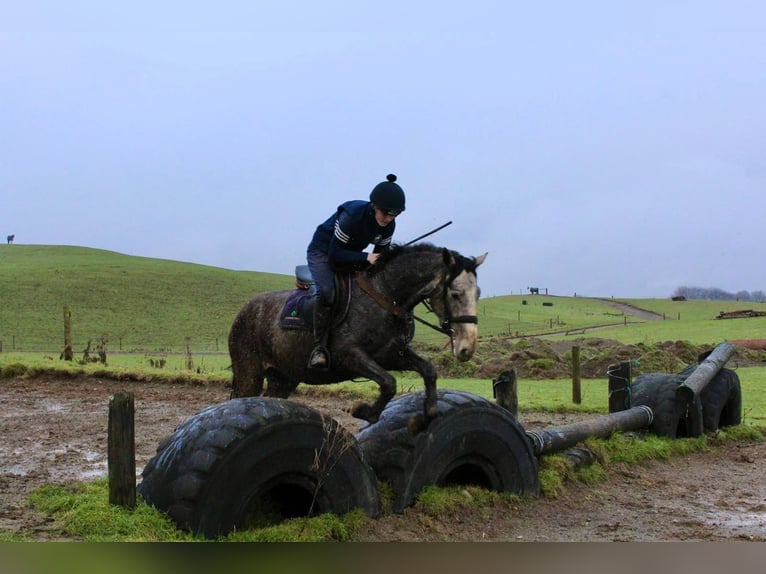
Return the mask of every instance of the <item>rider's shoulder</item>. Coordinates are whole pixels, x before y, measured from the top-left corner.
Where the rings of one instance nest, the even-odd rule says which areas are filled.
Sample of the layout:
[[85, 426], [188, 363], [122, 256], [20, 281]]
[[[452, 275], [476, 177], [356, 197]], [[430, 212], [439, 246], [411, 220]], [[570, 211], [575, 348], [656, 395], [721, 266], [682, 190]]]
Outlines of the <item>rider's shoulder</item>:
[[351, 200], [343, 203], [338, 207], [338, 212], [347, 214], [349, 217], [353, 218], [360, 217], [367, 213], [371, 205], [370, 201], [360, 200]]

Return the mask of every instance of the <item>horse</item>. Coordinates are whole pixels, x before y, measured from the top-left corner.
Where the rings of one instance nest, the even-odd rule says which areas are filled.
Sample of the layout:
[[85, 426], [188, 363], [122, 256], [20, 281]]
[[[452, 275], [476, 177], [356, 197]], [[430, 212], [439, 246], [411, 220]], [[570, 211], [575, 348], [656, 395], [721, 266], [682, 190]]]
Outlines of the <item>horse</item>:
[[7, 244], [11, 244], [14, 242], [15, 238], [15, 234], [13, 234], [7, 236]]
[[[307, 329], [286, 329], [280, 326], [280, 314], [294, 290], [265, 292], [257, 295], [245, 303], [233, 321], [228, 342], [233, 374], [231, 398], [263, 395], [287, 399], [300, 382], [312, 385], [331, 384], [358, 378], [371, 379], [379, 385], [380, 393], [373, 403], [359, 403], [350, 410], [354, 417], [374, 423], [396, 392], [396, 380], [389, 371], [415, 371], [423, 377], [425, 388], [423, 413], [427, 421], [437, 416], [436, 367], [428, 360], [418, 355], [410, 345], [414, 332], [414, 320], [419, 321], [449, 336], [454, 357], [461, 362], [469, 360], [475, 353], [478, 334], [477, 306], [480, 290], [477, 281], [477, 267], [484, 262], [487, 252], [478, 257], [467, 257], [446, 248], [423, 243], [407, 246], [396, 245], [383, 252], [375, 264], [350, 276], [345, 308], [339, 311], [343, 321], [333, 325], [327, 345], [331, 360], [329, 368], [323, 371], [308, 368], [308, 358], [314, 343], [313, 333]], [[415, 315], [413, 309], [421, 302], [439, 318], [439, 326], [433, 325]], [[264, 376], [268, 383], [264, 393]]]

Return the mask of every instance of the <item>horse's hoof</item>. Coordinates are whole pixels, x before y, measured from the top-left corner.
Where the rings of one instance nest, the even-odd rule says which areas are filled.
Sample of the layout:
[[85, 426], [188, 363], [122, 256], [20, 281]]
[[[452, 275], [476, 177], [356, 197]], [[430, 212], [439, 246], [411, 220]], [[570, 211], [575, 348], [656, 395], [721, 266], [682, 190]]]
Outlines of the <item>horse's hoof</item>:
[[379, 416], [372, 413], [372, 410], [370, 405], [366, 403], [359, 403], [353, 407], [351, 411], [351, 415], [355, 418], [367, 421], [371, 424], [378, 421]]
[[420, 413], [409, 418], [407, 422], [407, 429], [410, 435], [414, 436], [426, 430], [431, 420], [427, 418], [422, 414]]

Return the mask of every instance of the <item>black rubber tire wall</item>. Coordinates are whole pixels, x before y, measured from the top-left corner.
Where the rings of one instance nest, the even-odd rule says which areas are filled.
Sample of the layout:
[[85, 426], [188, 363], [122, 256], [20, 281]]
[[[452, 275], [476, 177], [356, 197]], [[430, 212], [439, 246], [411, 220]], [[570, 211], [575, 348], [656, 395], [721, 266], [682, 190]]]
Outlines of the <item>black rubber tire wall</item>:
[[[144, 468], [138, 490], [147, 502], [170, 516], [179, 527], [212, 538], [248, 526], [248, 514], [254, 504], [289, 505], [300, 499], [304, 505], [289, 510], [305, 515], [315, 494], [313, 514], [330, 513], [342, 514], [360, 506], [368, 516], [376, 517], [380, 511], [376, 476], [364, 460], [355, 438], [335, 421], [306, 406], [282, 399], [259, 397], [249, 397], [231, 400], [208, 408], [188, 419], [160, 444], [155, 455]], [[320, 453], [319, 471], [313, 467], [316, 453]]]
[[394, 512], [400, 512], [412, 503], [423, 488], [429, 485], [444, 485], [452, 483], [476, 483], [496, 491], [539, 495], [537, 460], [524, 430], [514, 417], [505, 409], [479, 396], [464, 392], [440, 390], [438, 394], [439, 417], [431, 421], [427, 429], [413, 436], [408, 429], [409, 421], [423, 412], [423, 392], [407, 394], [395, 399], [388, 404], [377, 423], [364, 428], [356, 435], [358, 443], [379, 479], [391, 483], [394, 493]]
[[[742, 409], [741, 386], [739, 378], [735, 371], [725, 368], [721, 368], [700, 393], [700, 400], [702, 407], [704, 432], [715, 432], [721, 427], [741, 425]], [[678, 374], [685, 380], [696, 369], [697, 365], [691, 365]]]
[[705, 387], [700, 394], [703, 412], [703, 422], [705, 432], [716, 432], [720, 427], [733, 426], [741, 424], [742, 408], [741, 387], [738, 375], [733, 370], [722, 368], [710, 382]]
[[686, 378], [679, 375], [660, 373], [651, 373], [641, 375], [634, 380], [631, 386], [631, 405], [635, 407], [645, 405], [652, 409], [654, 417], [649, 430], [660, 436], [665, 436], [670, 438], [691, 437], [699, 437], [703, 432], [703, 414], [701, 401], [697, 396], [688, 409], [676, 399], [676, 389]]

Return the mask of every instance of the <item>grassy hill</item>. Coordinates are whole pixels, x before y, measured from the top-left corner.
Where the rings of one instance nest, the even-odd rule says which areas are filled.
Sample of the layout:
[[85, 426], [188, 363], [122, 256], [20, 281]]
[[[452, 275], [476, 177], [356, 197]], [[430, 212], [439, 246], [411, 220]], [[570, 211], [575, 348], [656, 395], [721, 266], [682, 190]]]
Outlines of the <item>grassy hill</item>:
[[[197, 353], [226, 352], [226, 341], [232, 320], [244, 302], [257, 292], [292, 288], [292, 276], [258, 272], [236, 271], [189, 263], [125, 255], [86, 247], [26, 245], [0, 245], [0, 339], [3, 351], [40, 351], [58, 354], [63, 348], [63, 307], [68, 304], [72, 315], [73, 350], [80, 352], [90, 340], [108, 339], [110, 351], [183, 352], [187, 344]], [[581, 297], [531, 296], [510, 295], [479, 301], [480, 332], [483, 339], [492, 336], [512, 337], [550, 334], [555, 339], [573, 339], [583, 336], [582, 329], [601, 326], [587, 334], [629, 343], [687, 340], [696, 344], [766, 336], [766, 317], [730, 320], [715, 320], [719, 312], [747, 308], [766, 311], [766, 304], [713, 301], [621, 300], [665, 315], [666, 321], [648, 321], [629, 312], [625, 315], [602, 300]], [[418, 324], [416, 341], [443, 345], [445, 336]], [[424, 310], [418, 312], [428, 319]]]
[[73, 350], [78, 351], [85, 347], [89, 339], [108, 338], [110, 349], [153, 351], [162, 350], [183, 350], [187, 342], [199, 351], [226, 351], [226, 340], [232, 320], [245, 301], [258, 292], [289, 288], [294, 284], [290, 276], [256, 272], [234, 271], [188, 263], [124, 255], [109, 251], [80, 247], [20, 245], [2, 245], [0, 249], [0, 335], [4, 350], [62, 351], [63, 347], [63, 306], [68, 305], [72, 315]]

